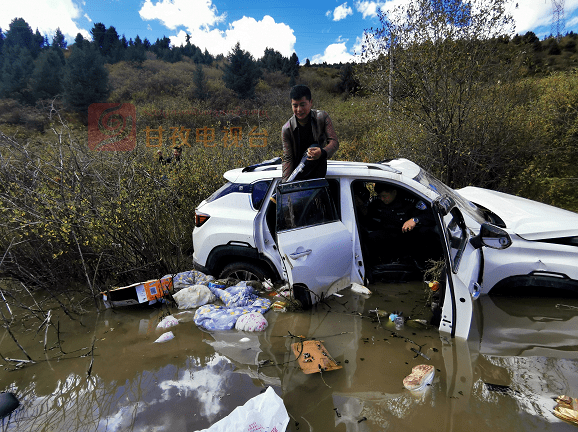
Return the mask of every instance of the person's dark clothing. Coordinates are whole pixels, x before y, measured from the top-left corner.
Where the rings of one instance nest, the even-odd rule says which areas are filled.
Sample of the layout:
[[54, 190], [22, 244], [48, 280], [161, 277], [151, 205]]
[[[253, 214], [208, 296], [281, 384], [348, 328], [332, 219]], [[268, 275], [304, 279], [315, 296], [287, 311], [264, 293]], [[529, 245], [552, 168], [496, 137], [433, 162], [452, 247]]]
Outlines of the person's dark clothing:
[[[315, 178], [324, 177], [327, 164], [327, 159], [331, 158], [337, 150], [339, 145], [336, 134], [329, 116], [325, 111], [315, 110], [312, 109], [310, 113], [308, 123], [301, 127], [294, 114], [282, 128], [283, 159], [282, 166], [282, 170], [283, 182], [288, 179], [300, 162], [307, 148], [313, 144], [318, 144], [322, 151], [322, 156], [316, 161], [308, 161], [318, 163], [311, 166], [319, 165], [320, 167], [314, 168], [309, 177], [299, 176], [299, 178]], [[322, 172], [322, 175], [316, 177], [314, 176]], [[321, 171], [314, 171], [318, 169]]]
[[[425, 260], [438, 254], [440, 246], [439, 237], [435, 231], [435, 222], [433, 213], [428, 204], [421, 200], [412, 196], [407, 196], [399, 192], [392, 203], [386, 205], [378, 198], [373, 200], [369, 205], [369, 249], [372, 261], [389, 261], [411, 257], [423, 264]], [[402, 232], [402, 228], [405, 222], [414, 217], [417, 221], [416, 227], [408, 232]]]

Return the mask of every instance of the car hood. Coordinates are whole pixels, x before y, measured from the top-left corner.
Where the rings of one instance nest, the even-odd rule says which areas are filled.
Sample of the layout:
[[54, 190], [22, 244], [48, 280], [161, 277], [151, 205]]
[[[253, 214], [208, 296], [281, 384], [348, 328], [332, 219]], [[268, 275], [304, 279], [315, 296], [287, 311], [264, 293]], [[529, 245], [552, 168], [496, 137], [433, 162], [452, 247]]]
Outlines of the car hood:
[[469, 186], [458, 191], [463, 197], [474, 203], [484, 207], [498, 215], [505, 223], [507, 228], [524, 239], [531, 240], [542, 240], [555, 238], [572, 237], [578, 235], [578, 214], [576, 213], [527, 199], [491, 190]]

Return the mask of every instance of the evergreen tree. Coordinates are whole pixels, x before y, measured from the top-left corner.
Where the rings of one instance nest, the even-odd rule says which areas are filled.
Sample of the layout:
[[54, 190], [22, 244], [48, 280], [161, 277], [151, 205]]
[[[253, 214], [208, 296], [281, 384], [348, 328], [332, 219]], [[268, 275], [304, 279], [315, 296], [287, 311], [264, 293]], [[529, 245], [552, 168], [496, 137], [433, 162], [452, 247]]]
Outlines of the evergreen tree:
[[96, 48], [79, 49], [76, 45], [72, 50], [71, 54], [66, 63], [63, 84], [64, 100], [68, 107], [76, 111], [86, 113], [89, 105], [91, 104], [105, 101], [109, 94], [108, 81], [108, 73], [103, 64], [104, 60]]
[[102, 43], [102, 47], [101, 54], [107, 59], [109, 59], [120, 44], [119, 36], [116, 30], [113, 26], [110, 26], [105, 32]]
[[34, 92], [35, 99], [50, 99], [61, 93], [61, 85], [62, 73], [65, 65], [64, 58], [62, 51], [57, 45], [53, 45], [50, 49], [42, 52], [37, 60], [35, 70], [33, 74]]
[[338, 85], [338, 91], [345, 93], [352, 94], [358, 91], [360, 85], [355, 76], [354, 75], [354, 69], [352, 63], [347, 63], [340, 68], [340, 82]]
[[61, 49], [66, 49], [67, 47], [67, 43], [60, 29], [61, 28], [57, 28], [55, 34], [53, 38], [52, 44], [53, 48], [55, 46]]
[[85, 40], [81, 33], [78, 33], [75, 38], [75, 46], [80, 49], [84, 49], [85, 47], [89, 45], [89, 42]]
[[32, 57], [36, 59], [44, 47], [49, 45], [48, 44], [47, 39], [39, 33], [38, 29], [37, 29], [33, 37], [33, 46], [31, 50]]
[[213, 57], [208, 51], [205, 47], [204, 55], [203, 53], [204, 60], [203, 63], [210, 66], [213, 62], [214, 58]]
[[205, 75], [201, 64], [197, 64], [196, 69], [193, 75], [193, 82], [195, 86], [194, 97], [200, 100], [205, 100], [209, 97], [207, 86], [207, 80]]
[[98, 48], [100, 53], [102, 53], [104, 42], [106, 31], [106, 26], [102, 23], [95, 23], [93, 27], [90, 32], [93, 38], [93, 44]]
[[239, 99], [244, 99], [253, 98], [256, 85], [261, 76], [261, 71], [257, 64], [250, 53], [246, 52], [240, 48], [240, 44], [238, 41], [228, 58], [229, 62], [225, 67], [223, 78], [226, 87], [234, 91]]
[[0, 84], [1, 86], [1, 82], [2, 68], [4, 56], [2, 52], [3, 51], [4, 41], [5, 37], [1, 28], [0, 29]]
[[263, 56], [260, 61], [263, 68], [270, 72], [279, 71], [283, 70], [284, 63], [287, 59], [284, 58], [281, 53], [271, 48], [266, 48]]
[[295, 52], [294, 52], [289, 59], [284, 62], [283, 71], [287, 76], [297, 78], [299, 75], [299, 61], [297, 56]]
[[33, 45], [33, 34], [32, 30], [25, 20], [21, 18], [16, 18], [12, 20], [9, 26], [9, 29], [6, 33], [6, 37], [5, 42], [6, 47], [11, 47], [18, 46], [27, 48], [30, 50]]
[[5, 46], [3, 50], [3, 55], [4, 59], [1, 72], [0, 87], [0, 97], [8, 98], [12, 98], [24, 103], [30, 104], [35, 101], [31, 83], [32, 75], [34, 71], [34, 62], [30, 51], [27, 47], [17, 46]]

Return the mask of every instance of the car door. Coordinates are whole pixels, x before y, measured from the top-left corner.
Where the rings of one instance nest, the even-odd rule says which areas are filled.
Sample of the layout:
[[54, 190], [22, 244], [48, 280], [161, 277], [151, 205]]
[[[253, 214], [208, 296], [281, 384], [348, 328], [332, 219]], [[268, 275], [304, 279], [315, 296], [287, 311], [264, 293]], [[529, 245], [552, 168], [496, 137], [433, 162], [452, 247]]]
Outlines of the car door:
[[470, 231], [465, 223], [463, 214], [451, 197], [445, 196], [434, 200], [433, 208], [441, 228], [446, 265], [446, 287], [440, 327], [440, 332], [449, 334], [453, 337], [467, 338], [476, 315], [474, 308], [474, 302], [479, 295], [483, 272], [483, 252], [481, 247], [477, 247], [470, 241], [472, 237]]
[[318, 179], [279, 184], [276, 192], [277, 210], [276, 236], [280, 254], [289, 282], [293, 288], [296, 297], [306, 306], [317, 302], [322, 298], [350, 285], [353, 254], [353, 241], [351, 233], [339, 218], [336, 208], [331, 198], [328, 182], [324, 179]]

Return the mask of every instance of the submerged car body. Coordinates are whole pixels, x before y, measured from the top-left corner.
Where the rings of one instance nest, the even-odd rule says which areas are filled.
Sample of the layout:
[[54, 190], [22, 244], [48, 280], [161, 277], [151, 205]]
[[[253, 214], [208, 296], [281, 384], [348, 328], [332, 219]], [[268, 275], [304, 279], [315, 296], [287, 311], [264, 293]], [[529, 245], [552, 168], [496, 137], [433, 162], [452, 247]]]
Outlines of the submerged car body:
[[492, 291], [532, 286], [578, 290], [578, 214], [510, 195], [473, 187], [454, 191], [409, 160], [399, 159], [381, 163], [366, 163], [329, 161], [326, 178], [281, 184], [281, 166], [272, 164], [235, 169], [224, 174], [227, 183], [196, 208], [196, 227], [193, 233], [195, 268], [219, 277], [234, 276], [243, 279], [268, 277], [287, 281], [292, 287], [297, 298], [307, 305], [355, 283], [363, 284], [370, 272], [359, 210], [355, 203], [354, 189], [361, 184], [370, 190], [376, 183], [386, 183], [426, 203], [433, 213], [446, 264], [446, 279], [440, 326], [440, 331], [467, 339], [478, 296]]

